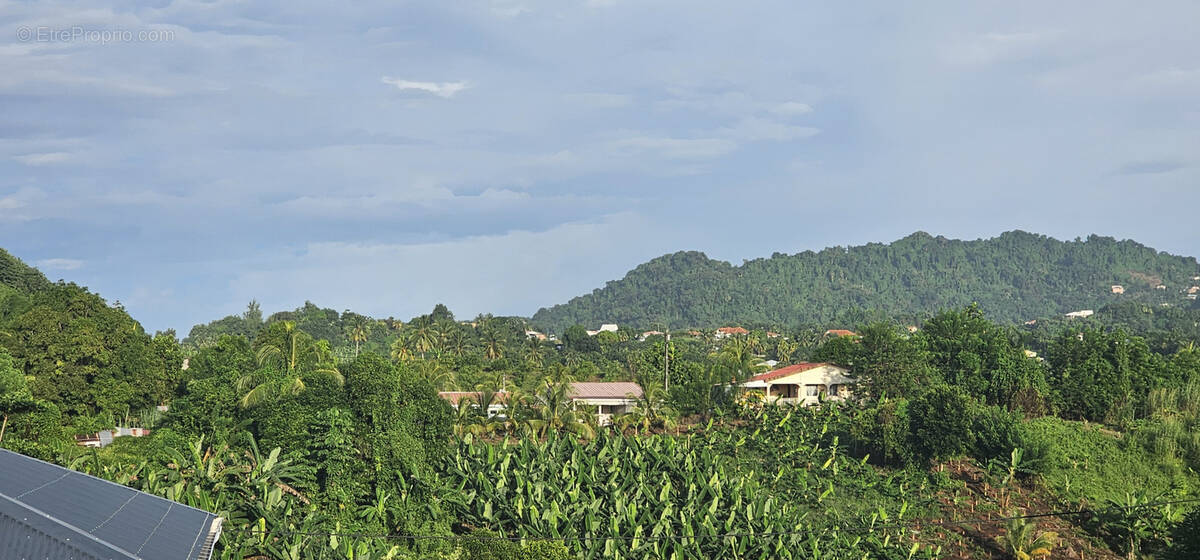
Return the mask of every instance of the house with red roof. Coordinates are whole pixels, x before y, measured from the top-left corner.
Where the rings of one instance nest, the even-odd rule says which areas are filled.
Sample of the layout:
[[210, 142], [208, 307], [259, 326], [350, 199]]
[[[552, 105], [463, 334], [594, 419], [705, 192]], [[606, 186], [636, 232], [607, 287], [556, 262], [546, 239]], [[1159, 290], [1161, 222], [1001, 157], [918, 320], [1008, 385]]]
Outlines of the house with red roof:
[[824, 400], [841, 400], [850, 396], [852, 386], [856, 383], [846, 368], [827, 363], [811, 363], [805, 362], [784, 367], [756, 375], [739, 385], [745, 395], [760, 399], [768, 404], [814, 405]]
[[736, 335], [748, 335], [749, 331], [747, 329], [740, 327], [721, 327], [716, 330], [715, 337], [716, 338], [720, 339]]
[[826, 337], [858, 337], [859, 335], [852, 331], [844, 329], [830, 329], [825, 332]]

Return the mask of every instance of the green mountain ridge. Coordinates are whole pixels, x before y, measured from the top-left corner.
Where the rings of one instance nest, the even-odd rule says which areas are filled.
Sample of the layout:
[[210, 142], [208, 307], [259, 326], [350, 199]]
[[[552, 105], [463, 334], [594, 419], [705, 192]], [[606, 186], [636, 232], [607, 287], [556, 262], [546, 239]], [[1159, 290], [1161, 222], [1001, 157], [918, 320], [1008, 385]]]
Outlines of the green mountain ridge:
[[28, 293], [44, 289], [50, 286], [51, 282], [38, 270], [28, 265], [2, 248], [0, 248], [0, 292], [4, 292], [6, 288], [24, 293]]
[[[668, 254], [639, 265], [622, 278], [568, 302], [536, 311], [532, 323], [557, 332], [573, 324], [619, 323], [642, 327], [666, 324], [673, 328], [702, 327], [733, 323], [788, 326], [842, 322], [853, 323], [872, 313], [892, 317], [921, 317], [935, 311], [977, 303], [993, 320], [1016, 322], [1128, 301], [1187, 306], [1195, 304], [1182, 293], [1200, 273], [1196, 258], [1171, 255], [1133, 241], [1093, 235], [1084, 240], [1064, 241], [1022, 231], [1010, 231], [993, 238], [965, 241], [918, 232], [888, 244], [874, 243], [853, 247], [836, 247], [745, 261], [740, 267], [709, 258], [702, 252], [690, 251]], [[1121, 285], [1126, 293], [1113, 294], [1113, 285]]]

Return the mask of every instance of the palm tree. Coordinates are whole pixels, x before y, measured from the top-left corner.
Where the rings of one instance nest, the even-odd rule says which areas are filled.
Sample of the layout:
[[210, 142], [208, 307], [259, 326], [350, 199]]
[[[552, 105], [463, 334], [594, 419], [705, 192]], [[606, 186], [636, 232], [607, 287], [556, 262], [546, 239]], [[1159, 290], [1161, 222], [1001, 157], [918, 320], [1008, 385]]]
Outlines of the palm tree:
[[295, 395], [306, 389], [305, 377], [317, 376], [327, 378], [340, 385], [344, 383], [344, 378], [334, 365], [334, 359], [326, 341], [314, 341], [312, 337], [297, 328], [293, 321], [284, 321], [282, 325], [284, 340], [282, 347], [272, 344], [265, 344], [259, 348], [255, 358], [262, 369], [243, 376], [236, 383], [239, 390], [250, 388], [239, 401], [243, 409], [282, 395]]
[[548, 384], [527, 404], [529, 414], [524, 423], [529, 434], [536, 437], [542, 437], [551, 431], [567, 431], [588, 439], [595, 436], [594, 418], [572, 408], [568, 394], [569, 386], [564, 384]]
[[358, 318], [355, 322], [351, 330], [350, 335], [351, 340], [355, 343], [355, 358], [357, 359], [360, 349], [360, 343], [365, 342], [369, 337], [371, 326], [364, 318]]
[[422, 376], [426, 379], [439, 391], [453, 387], [455, 382], [455, 374], [437, 359], [432, 360], [420, 360], [416, 362]]
[[493, 361], [504, 357], [504, 342], [500, 332], [489, 324], [482, 332], [482, 340], [485, 357], [489, 360]]
[[423, 359], [426, 352], [434, 348], [437, 338], [432, 320], [427, 317], [421, 317], [413, 321], [412, 325], [413, 329], [410, 341], [414, 350], [421, 354]]
[[446, 349], [452, 356], [460, 358], [467, 353], [469, 346], [467, 338], [461, 329], [455, 328], [449, 335], [446, 345]]
[[545, 356], [542, 343], [536, 337], [529, 337], [525, 346], [525, 362], [531, 369], [536, 371], [541, 369], [544, 365]]
[[434, 324], [433, 329], [433, 346], [436, 356], [440, 358], [447, 349], [452, 335], [458, 330], [453, 322], [448, 320], [442, 320]]
[[390, 356], [397, 361], [407, 361], [413, 359], [413, 355], [411, 351], [411, 345], [409, 340], [412, 336], [404, 331], [402, 331], [393, 342], [391, 346]]

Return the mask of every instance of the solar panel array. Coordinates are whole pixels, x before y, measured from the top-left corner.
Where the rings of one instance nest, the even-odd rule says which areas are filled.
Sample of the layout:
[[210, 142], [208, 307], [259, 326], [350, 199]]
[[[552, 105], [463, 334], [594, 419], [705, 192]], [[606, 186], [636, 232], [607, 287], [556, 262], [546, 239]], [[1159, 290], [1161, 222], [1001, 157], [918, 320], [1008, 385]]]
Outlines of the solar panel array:
[[[63, 558], [195, 560], [211, 557], [211, 544], [206, 546], [210, 532], [219, 531], [220, 519], [213, 514], [6, 450], [0, 449], [0, 558]], [[74, 551], [69, 556], [63, 550]]]

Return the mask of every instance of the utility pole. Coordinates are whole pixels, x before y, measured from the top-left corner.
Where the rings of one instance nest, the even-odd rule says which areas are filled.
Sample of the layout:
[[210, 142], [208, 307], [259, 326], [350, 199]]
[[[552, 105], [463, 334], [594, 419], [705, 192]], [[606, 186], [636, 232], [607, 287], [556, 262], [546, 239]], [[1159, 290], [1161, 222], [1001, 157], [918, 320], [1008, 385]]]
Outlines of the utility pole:
[[669, 390], [669, 360], [670, 338], [670, 334], [669, 327], [666, 327], [664, 350], [664, 390]]

